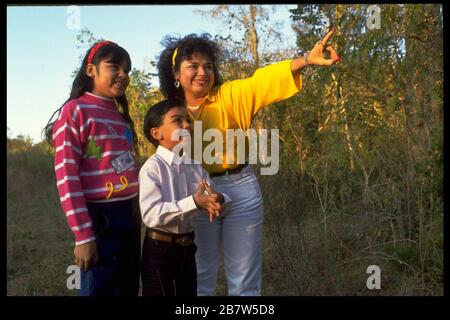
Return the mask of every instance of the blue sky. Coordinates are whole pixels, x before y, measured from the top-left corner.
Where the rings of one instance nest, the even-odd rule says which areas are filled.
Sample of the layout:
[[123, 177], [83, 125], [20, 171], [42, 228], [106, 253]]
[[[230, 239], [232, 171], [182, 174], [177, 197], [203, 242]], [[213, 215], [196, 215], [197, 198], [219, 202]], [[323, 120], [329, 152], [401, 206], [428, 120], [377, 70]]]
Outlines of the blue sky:
[[[73, 11], [68, 10], [69, 6], [8, 6], [7, 11], [7, 123], [9, 136], [23, 135], [30, 136], [35, 143], [41, 141], [41, 130], [51, 115], [68, 97], [72, 80], [71, 73], [79, 66], [79, 55], [85, 52], [76, 48], [76, 37], [79, 33], [78, 29], [68, 28], [67, 23], [73, 15]], [[193, 11], [197, 9], [207, 10], [216, 6], [207, 5], [156, 5], [126, 6], [113, 5], [109, 6], [80, 6], [80, 28], [87, 28], [92, 31], [95, 37], [111, 40], [123, 46], [130, 54], [134, 67], [150, 72], [155, 72], [148, 64], [162, 49], [160, 42], [163, 36], [170, 33], [184, 35], [190, 33], [208, 32], [213, 35], [222, 33], [220, 24], [216, 21], [205, 18]], [[291, 28], [288, 9], [297, 7], [282, 5], [277, 12], [277, 19], [284, 21], [283, 33], [288, 41], [287, 46], [295, 45], [295, 36]]]

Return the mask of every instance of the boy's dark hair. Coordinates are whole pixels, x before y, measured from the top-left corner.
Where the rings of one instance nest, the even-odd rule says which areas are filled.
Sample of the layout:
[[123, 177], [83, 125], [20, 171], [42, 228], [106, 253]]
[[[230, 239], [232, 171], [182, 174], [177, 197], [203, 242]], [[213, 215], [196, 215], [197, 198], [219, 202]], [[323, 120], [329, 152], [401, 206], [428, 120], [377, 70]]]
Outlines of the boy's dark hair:
[[[60, 114], [62, 107], [69, 101], [78, 98], [88, 91], [92, 91], [93, 85], [92, 79], [86, 73], [86, 68], [88, 57], [92, 49], [97, 43], [95, 43], [86, 53], [75, 77], [73, 83], [69, 98], [55, 111], [44, 128], [43, 131], [44, 140], [51, 144], [52, 144], [52, 134], [54, 122], [52, 120], [56, 114]], [[92, 59], [91, 63], [95, 65], [98, 72], [100, 62], [104, 60], [116, 64], [121, 64], [124, 60], [127, 65], [127, 69], [131, 70], [131, 60], [127, 51], [115, 43], [111, 42], [98, 49]], [[122, 109], [122, 115], [130, 126], [133, 134], [134, 148], [137, 155], [138, 153], [138, 141], [133, 122], [129, 114], [129, 106], [125, 93], [121, 96], [116, 98]]]
[[[183, 101], [185, 100], [182, 87], [176, 88], [173, 71], [179, 71], [181, 62], [186, 59], [191, 59], [194, 53], [200, 53], [210, 58], [212, 62], [214, 74], [215, 75], [214, 86], [222, 84], [222, 80], [218, 68], [220, 57], [220, 50], [219, 46], [215, 41], [211, 40], [211, 35], [207, 33], [199, 34], [189, 34], [182, 38], [169, 35], [165, 36], [161, 42], [161, 45], [165, 48], [157, 58], [157, 67], [160, 86], [160, 90], [165, 98], [169, 98], [176, 97]], [[177, 53], [174, 67], [172, 60], [175, 49], [177, 49]]]
[[154, 105], [148, 109], [144, 120], [143, 129], [145, 137], [156, 147], [159, 145], [159, 142], [151, 136], [150, 131], [153, 128], [157, 128], [161, 126], [163, 122], [165, 116], [172, 108], [179, 107], [183, 107], [183, 103], [180, 99], [174, 98], [163, 100]]

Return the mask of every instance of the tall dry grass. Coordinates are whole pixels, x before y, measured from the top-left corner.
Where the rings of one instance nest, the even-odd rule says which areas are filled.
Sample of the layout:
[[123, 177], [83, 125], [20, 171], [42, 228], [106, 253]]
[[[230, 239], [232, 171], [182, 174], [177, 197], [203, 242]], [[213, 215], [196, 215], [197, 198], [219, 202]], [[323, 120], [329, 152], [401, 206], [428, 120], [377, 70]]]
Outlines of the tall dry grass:
[[66, 270], [69, 265], [73, 264], [72, 241], [65, 218], [61, 210], [54, 177], [53, 164], [53, 157], [47, 153], [33, 148], [26, 151], [8, 152], [7, 157], [7, 295], [72, 295], [76, 293], [67, 289], [66, 284], [67, 275]]
[[[411, 217], [405, 216], [404, 203], [405, 183], [400, 180], [372, 180], [365, 185], [364, 175], [358, 174], [350, 175], [337, 172], [326, 159], [303, 175], [282, 157], [279, 172], [276, 176], [259, 176], [264, 199], [265, 212], [263, 254], [263, 295], [299, 295], [443, 295], [443, 216], [442, 200], [429, 193], [425, 184], [411, 194]], [[7, 295], [76, 295], [77, 291], [66, 289], [67, 267], [73, 263], [73, 238], [61, 209], [55, 183], [51, 151], [41, 146], [32, 146], [21, 148], [10, 146], [7, 156]], [[381, 290], [368, 290], [365, 284], [369, 276], [366, 272], [368, 265], [378, 265], [381, 269]], [[217, 295], [226, 295], [226, 283], [222, 264], [218, 276]], [[411, 238], [408, 227], [411, 220]]]

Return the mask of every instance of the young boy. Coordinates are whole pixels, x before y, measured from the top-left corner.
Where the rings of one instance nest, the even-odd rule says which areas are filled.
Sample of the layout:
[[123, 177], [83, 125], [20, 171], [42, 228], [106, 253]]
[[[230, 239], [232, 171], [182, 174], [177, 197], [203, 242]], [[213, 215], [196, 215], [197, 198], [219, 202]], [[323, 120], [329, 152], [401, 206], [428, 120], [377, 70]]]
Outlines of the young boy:
[[218, 214], [222, 209], [221, 203], [226, 204], [232, 201], [227, 195], [219, 193], [209, 186], [210, 182], [208, 174], [200, 164], [195, 164], [185, 153], [181, 156], [171, 151], [183, 139], [182, 135], [178, 141], [172, 141], [172, 135], [181, 133], [174, 130], [185, 129], [185, 133], [191, 131], [190, 120], [186, 110], [181, 101], [173, 100], [163, 100], [147, 110], [144, 122], [144, 133], [148, 140], [157, 148], [155, 154], [148, 159], [142, 167], [139, 174], [139, 195], [140, 207], [143, 221], [147, 228], [142, 253], [142, 272], [143, 296], [197, 296], [197, 278], [195, 254], [197, 248], [194, 242], [194, 235], [192, 223], [195, 214]]

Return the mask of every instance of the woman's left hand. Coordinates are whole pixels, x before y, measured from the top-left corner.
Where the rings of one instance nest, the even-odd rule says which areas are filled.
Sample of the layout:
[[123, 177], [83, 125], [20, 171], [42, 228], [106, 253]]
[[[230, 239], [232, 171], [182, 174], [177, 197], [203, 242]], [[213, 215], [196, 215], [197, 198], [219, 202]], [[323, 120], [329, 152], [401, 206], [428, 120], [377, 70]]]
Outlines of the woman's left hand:
[[[332, 46], [326, 46], [329, 39], [335, 30], [333, 29], [327, 33], [323, 39], [317, 42], [313, 48], [309, 53], [307, 57], [307, 64], [314, 65], [327, 65], [327, 66], [335, 64], [340, 60], [340, 58], [335, 50]], [[330, 52], [330, 59], [325, 59], [323, 55], [324, 48]]]

